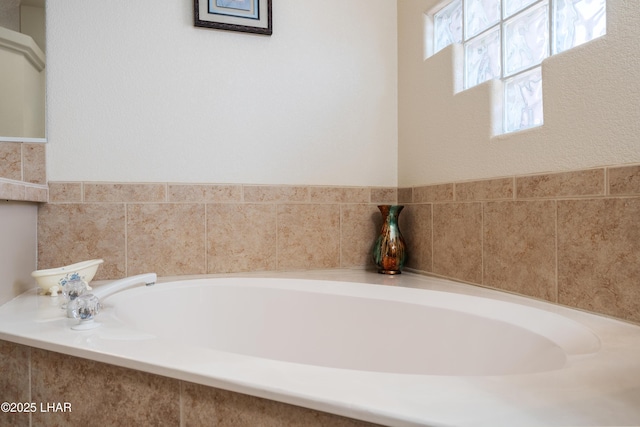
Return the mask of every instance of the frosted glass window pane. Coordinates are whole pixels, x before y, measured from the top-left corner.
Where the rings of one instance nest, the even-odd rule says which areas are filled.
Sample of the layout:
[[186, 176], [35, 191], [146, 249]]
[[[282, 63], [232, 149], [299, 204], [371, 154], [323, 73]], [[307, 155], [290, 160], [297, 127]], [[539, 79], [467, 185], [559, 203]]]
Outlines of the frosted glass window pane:
[[516, 76], [505, 82], [505, 131], [509, 132], [528, 128], [544, 124], [543, 123], [542, 82], [541, 70], [539, 67]]
[[465, 3], [465, 41], [494, 25], [500, 21], [500, 0], [467, 0]]
[[554, 17], [555, 21], [554, 32], [554, 46], [555, 54], [564, 51], [606, 34], [606, 0], [556, 0], [554, 10]]
[[499, 26], [494, 29], [489, 31], [485, 34], [470, 41], [465, 44], [465, 88], [469, 88], [493, 78], [501, 78], [500, 41], [500, 30]]
[[505, 18], [510, 16], [519, 11], [532, 4], [538, 0], [503, 0], [504, 10], [504, 14]]
[[461, 0], [456, 0], [451, 3], [434, 15], [434, 53], [453, 43], [462, 43], [462, 4]]
[[505, 75], [507, 76], [527, 68], [540, 64], [542, 60], [549, 55], [549, 20], [548, 4], [545, 2], [518, 15], [506, 22], [504, 26], [505, 36]]

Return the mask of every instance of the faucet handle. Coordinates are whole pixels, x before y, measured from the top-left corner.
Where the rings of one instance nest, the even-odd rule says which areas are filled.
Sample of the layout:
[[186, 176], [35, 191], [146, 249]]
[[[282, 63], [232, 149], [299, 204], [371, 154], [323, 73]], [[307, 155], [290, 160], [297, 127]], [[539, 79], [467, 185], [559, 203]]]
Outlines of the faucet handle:
[[79, 323], [73, 326], [72, 329], [77, 330], [85, 330], [92, 329], [100, 325], [94, 321], [95, 316], [99, 313], [101, 306], [98, 298], [92, 294], [84, 294], [77, 297], [77, 298], [70, 302], [70, 306], [72, 317], [79, 319]]
[[81, 295], [87, 290], [88, 286], [87, 282], [82, 279], [78, 277], [71, 280], [65, 282], [62, 286], [62, 293], [64, 298], [67, 303], [75, 299]]
[[64, 299], [61, 308], [66, 309], [67, 317], [73, 317], [71, 310], [73, 303], [73, 301], [83, 294], [84, 294], [87, 288], [87, 283], [83, 280], [78, 277], [68, 281], [62, 285], [62, 292]]

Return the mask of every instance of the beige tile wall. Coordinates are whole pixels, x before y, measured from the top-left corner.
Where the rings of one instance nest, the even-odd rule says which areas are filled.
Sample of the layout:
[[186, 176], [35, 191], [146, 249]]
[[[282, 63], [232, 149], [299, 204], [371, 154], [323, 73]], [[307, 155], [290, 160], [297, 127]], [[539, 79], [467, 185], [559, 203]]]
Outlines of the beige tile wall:
[[38, 268], [52, 268], [92, 258], [105, 259], [95, 279], [111, 279], [152, 271], [163, 276], [252, 271], [335, 268], [371, 265], [370, 251], [381, 223], [377, 204], [394, 203], [397, 199], [396, 188], [182, 184], [135, 184], [80, 182], [50, 182], [50, 203], [40, 206], [38, 224]]
[[[186, 382], [151, 374], [29, 347], [0, 340], [0, 402], [35, 402], [37, 409], [34, 413], [0, 413], [0, 426], [143, 426], [262, 426], [266, 427], [309, 426], [364, 427], [372, 424], [300, 407]], [[70, 403], [71, 411], [59, 412], [41, 410], [41, 404], [60, 403]]]
[[400, 224], [409, 246], [407, 268], [413, 270], [525, 295], [616, 317], [634, 322], [640, 322], [640, 166], [633, 165], [549, 174], [544, 174], [398, 189], [399, 202], [407, 205], [400, 219]]
[[0, 199], [19, 201], [46, 202], [49, 193], [46, 184], [45, 154], [46, 144], [37, 143], [0, 142]]

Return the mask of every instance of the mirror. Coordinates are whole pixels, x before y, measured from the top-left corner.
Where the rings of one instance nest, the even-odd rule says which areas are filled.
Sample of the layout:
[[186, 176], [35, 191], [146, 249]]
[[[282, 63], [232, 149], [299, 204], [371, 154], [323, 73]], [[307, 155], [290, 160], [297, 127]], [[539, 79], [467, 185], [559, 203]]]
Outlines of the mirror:
[[45, 25], [45, 0], [1, 0], [0, 5], [0, 141], [29, 142], [45, 141], [45, 76], [46, 62], [45, 53], [46, 48]]

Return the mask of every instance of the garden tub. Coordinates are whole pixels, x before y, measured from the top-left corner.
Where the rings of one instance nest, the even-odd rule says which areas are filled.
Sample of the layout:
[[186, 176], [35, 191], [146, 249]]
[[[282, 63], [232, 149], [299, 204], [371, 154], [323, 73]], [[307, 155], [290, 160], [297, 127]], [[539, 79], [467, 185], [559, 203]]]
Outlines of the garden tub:
[[361, 271], [342, 270], [333, 272], [288, 273], [202, 278], [191, 280], [179, 279], [124, 291], [103, 298], [98, 328], [86, 331], [71, 331], [74, 320], [65, 318], [41, 296], [26, 294], [0, 307], [0, 338], [90, 359], [386, 425], [458, 426], [471, 425], [640, 425], [640, 326], [512, 295], [438, 279], [409, 274], [389, 278]]

